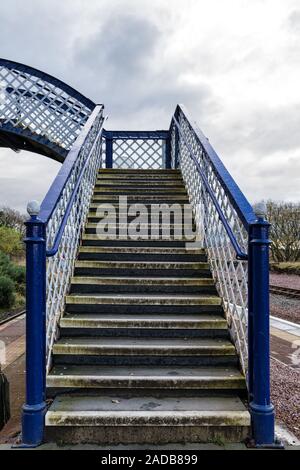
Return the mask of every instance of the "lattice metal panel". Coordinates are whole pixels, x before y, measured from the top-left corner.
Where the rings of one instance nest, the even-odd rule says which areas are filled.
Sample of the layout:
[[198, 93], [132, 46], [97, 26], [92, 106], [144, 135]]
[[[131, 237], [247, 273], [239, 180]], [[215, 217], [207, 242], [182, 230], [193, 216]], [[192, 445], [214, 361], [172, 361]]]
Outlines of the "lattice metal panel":
[[[205, 188], [201, 177], [194, 162], [191, 157], [192, 152], [206, 177], [213, 192], [241, 248], [247, 253], [248, 239], [248, 234], [227, 195], [212, 164], [189, 122], [183, 113], [180, 113], [179, 118], [180, 127], [178, 153], [179, 163], [195, 216], [198, 235], [201, 244], [206, 247], [211, 270], [219, 293], [222, 299], [232, 337], [240, 358], [242, 368], [246, 375], [247, 369], [248, 351], [247, 340], [248, 296], [247, 275], [248, 262], [236, 260], [236, 254], [223, 224], [220, 219], [212, 199]], [[175, 138], [176, 128], [174, 123], [172, 130], [171, 141], [171, 162], [175, 163]]]
[[60, 81], [29, 67], [7, 61], [0, 60], [0, 128], [12, 130], [20, 134], [25, 131], [29, 131], [35, 136], [41, 137], [63, 149], [69, 150], [90, 115], [93, 108], [91, 102]]
[[[80, 151], [61, 195], [57, 203], [54, 211], [47, 225], [46, 231], [47, 245], [48, 250], [52, 247], [59, 229], [60, 228], [70, 200], [73, 195], [75, 188], [75, 197], [72, 204], [71, 209], [58, 251], [54, 256], [48, 258], [46, 275], [47, 285], [47, 297], [46, 301], [47, 323], [47, 369], [49, 369], [51, 357], [52, 346], [56, 336], [58, 322], [60, 317], [64, 310], [65, 304], [65, 297], [68, 291], [73, 272], [82, 230], [85, 223], [93, 192], [98, 170], [102, 164], [102, 137], [99, 133], [103, 125], [103, 117], [101, 112], [90, 130]], [[84, 173], [80, 185], [76, 188], [78, 177], [84, 168]], [[84, 167], [88, 157], [90, 156], [88, 164], [85, 168]]]
[[148, 169], [160, 169], [165, 167], [165, 141], [161, 139], [129, 139], [114, 139], [113, 144], [113, 168]]

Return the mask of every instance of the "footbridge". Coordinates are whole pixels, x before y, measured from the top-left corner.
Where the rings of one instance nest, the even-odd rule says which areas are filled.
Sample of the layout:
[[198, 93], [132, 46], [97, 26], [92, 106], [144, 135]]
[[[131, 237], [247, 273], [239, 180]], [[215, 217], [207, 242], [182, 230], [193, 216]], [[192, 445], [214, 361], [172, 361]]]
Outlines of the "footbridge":
[[[0, 145], [15, 150], [27, 150], [45, 155], [62, 163], [60, 170], [41, 205], [34, 201], [28, 204], [29, 219], [26, 223], [27, 310], [26, 381], [26, 402], [23, 407], [22, 446], [36, 446], [48, 439], [70, 442], [165, 444], [171, 442], [247, 441], [258, 447], [274, 447], [274, 411], [270, 398], [269, 343], [269, 225], [265, 218], [265, 206], [252, 207], [210, 144], [184, 106], [177, 105], [166, 130], [125, 131], [104, 129], [105, 112], [103, 104], [96, 104], [56, 78], [27, 66], [3, 59], [0, 63]], [[152, 218], [152, 211], [158, 207], [161, 214]]]

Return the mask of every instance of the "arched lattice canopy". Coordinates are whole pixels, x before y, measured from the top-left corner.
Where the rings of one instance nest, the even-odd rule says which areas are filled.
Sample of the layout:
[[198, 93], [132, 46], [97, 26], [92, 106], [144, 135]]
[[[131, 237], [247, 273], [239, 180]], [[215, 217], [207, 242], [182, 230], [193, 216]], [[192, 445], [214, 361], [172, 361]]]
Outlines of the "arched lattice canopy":
[[95, 106], [93, 102], [63, 82], [45, 73], [26, 65], [0, 58], [0, 147], [7, 147], [16, 150], [21, 149], [36, 152], [62, 162]]

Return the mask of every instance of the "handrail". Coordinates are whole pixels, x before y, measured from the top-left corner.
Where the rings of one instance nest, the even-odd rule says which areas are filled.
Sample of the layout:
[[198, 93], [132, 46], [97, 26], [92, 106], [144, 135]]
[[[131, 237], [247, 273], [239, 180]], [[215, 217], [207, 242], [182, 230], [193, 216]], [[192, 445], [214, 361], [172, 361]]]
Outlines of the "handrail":
[[194, 132], [195, 136], [205, 151], [207, 156], [218, 176], [219, 181], [226, 192], [233, 206], [247, 231], [250, 225], [256, 222], [257, 218], [252, 207], [228, 171], [211, 145], [209, 141], [189, 114], [184, 105], [180, 104], [175, 110], [174, 117], [180, 112], [182, 112], [190, 126]]
[[67, 181], [71, 173], [79, 153], [92, 127], [96, 117], [101, 109], [103, 109], [103, 105], [97, 105], [86, 122], [82, 131], [76, 139], [63, 164], [60, 170], [47, 193], [42, 203], [39, 217], [41, 221], [47, 224], [51, 217], [56, 207], [58, 201], [65, 187]]
[[53, 245], [51, 249], [46, 250], [46, 256], [51, 257], [55, 255], [58, 251], [59, 247], [64, 231], [70, 212], [72, 208], [72, 205], [76, 196], [77, 191], [81, 182], [85, 171], [87, 166], [90, 161], [92, 154], [97, 143], [98, 139], [101, 135], [103, 131], [103, 124], [101, 128], [96, 137], [93, 145], [90, 150], [89, 154], [83, 167], [82, 168], [77, 180], [76, 184], [73, 190], [72, 195], [69, 201], [66, 209], [59, 229], [56, 235]]
[[226, 219], [218, 202], [212, 190], [209, 185], [208, 181], [199, 163], [195, 157], [190, 145], [187, 141], [185, 137], [182, 132], [181, 127], [174, 115], [172, 119], [176, 126], [180, 135], [189, 151], [191, 157], [194, 162], [199, 173], [203, 181], [206, 190], [209, 194], [214, 204], [220, 218], [223, 224], [227, 234], [231, 242], [236, 253], [237, 259], [242, 260], [247, 260], [248, 256], [240, 247], [232, 230]]

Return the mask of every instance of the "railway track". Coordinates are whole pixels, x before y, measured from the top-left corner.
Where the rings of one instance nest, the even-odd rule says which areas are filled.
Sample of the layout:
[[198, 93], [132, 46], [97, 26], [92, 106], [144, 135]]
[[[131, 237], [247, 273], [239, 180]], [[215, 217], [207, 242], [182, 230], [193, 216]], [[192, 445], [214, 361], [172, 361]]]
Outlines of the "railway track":
[[270, 293], [284, 296], [293, 298], [300, 299], [300, 289], [294, 289], [285, 287], [270, 285]]
[[20, 316], [26, 313], [26, 310], [22, 310], [22, 311], [17, 312], [10, 315], [9, 313], [8, 316], [0, 321], [0, 326], [7, 323]]

